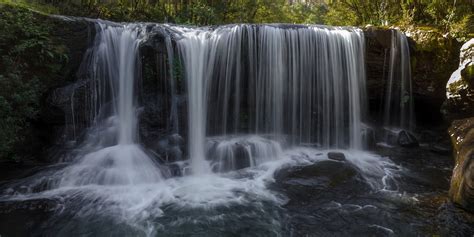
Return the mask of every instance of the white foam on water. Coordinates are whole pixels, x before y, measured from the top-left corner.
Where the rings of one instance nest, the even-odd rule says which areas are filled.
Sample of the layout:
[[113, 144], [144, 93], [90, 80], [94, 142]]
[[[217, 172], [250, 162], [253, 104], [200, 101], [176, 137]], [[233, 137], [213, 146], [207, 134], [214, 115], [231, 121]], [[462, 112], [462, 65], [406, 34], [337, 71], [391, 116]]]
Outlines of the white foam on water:
[[[107, 179], [100, 183], [88, 182], [86, 178], [80, 184], [67, 179], [62, 179], [60, 185], [56, 188], [37, 193], [11, 194], [3, 196], [1, 200], [21, 200], [49, 198], [77, 199], [81, 201], [81, 213], [85, 215], [93, 214], [117, 216], [130, 221], [146, 220], [151, 217], [160, 217], [163, 213], [162, 206], [171, 205], [175, 208], [198, 208], [206, 209], [223, 206], [244, 205], [254, 204], [260, 202], [272, 202], [277, 205], [283, 205], [287, 200], [283, 195], [268, 188], [268, 184], [274, 182], [274, 174], [282, 169], [297, 166], [311, 165], [321, 161], [328, 161], [327, 150], [321, 150], [309, 148], [296, 148], [286, 150], [282, 156], [257, 166], [238, 171], [219, 174], [205, 174], [171, 178], [160, 181], [157, 173], [150, 172], [134, 173], [124, 176], [130, 178], [111, 181]], [[337, 151], [344, 153], [348, 162], [354, 165], [374, 191], [385, 189], [383, 180], [388, 174], [387, 169], [396, 166], [386, 158], [365, 152], [347, 151]], [[140, 152], [136, 148], [130, 147], [117, 149], [113, 147], [108, 150], [101, 150], [91, 156], [108, 154], [110, 152], [124, 152], [120, 149], [131, 149], [127, 152]], [[95, 174], [85, 172], [86, 176], [90, 175], [92, 180], [101, 180], [94, 176], [108, 177], [103, 172], [115, 173], [115, 169], [110, 171], [100, 171]], [[117, 157], [127, 156], [126, 152]], [[64, 177], [70, 170], [59, 176]], [[137, 180], [150, 182], [132, 182]]]

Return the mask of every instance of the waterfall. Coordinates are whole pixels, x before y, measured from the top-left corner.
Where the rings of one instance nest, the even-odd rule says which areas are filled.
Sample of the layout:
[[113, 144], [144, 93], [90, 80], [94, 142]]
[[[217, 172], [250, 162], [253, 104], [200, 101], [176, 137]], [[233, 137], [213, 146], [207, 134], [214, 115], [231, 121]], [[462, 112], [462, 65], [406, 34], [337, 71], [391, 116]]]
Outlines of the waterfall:
[[313, 144], [325, 148], [345, 148], [362, 149], [361, 128], [365, 107], [365, 82], [364, 37], [360, 30], [349, 28], [337, 28], [313, 26], [261, 25], [235, 25], [219, 27], [215, 29], [180, 29], [183, 33], [183, 38], [178, 41], [178, 46], [186, 74], [188, 97], [191, 167], [198, 173], [209, 167], [205, 157], [205, 143], [207, 135], [248, 134], [270, 135], [278, 140], [290, 140], [292, 145]]
[[390, 56], [390, 65], [388, 77], [386, 84], [385, 100], [384, 105], [384, 117], [383, 119], [384, 127], [391, 129], [402, 129], [412, 131], [415, 125], [414, 112], [414, 104], [412, 90], [410, 56], [409, 44], [406, 36], [398, 30], [392, 30], [392, 36]]
[[[15, 202], [27, 207], [31, 201], [47, 208], [36, 226], [44, 226], [38, 234], [55, 236], [71, 233], [87, 233], [91, 235], [133, 235], [153, 236], [174, 233], [178, 235], [202, 235], [210, 228], [215, 235], [226, 235], [244, 231], [258, 235], [268, 234], [246, 228], [214, 232], [211, 228], [227, 229], [227, 223], [259, 223], [256, 228], [269, 227], [269, 235], [277, 235], [287, 217], [284, 206], [296, 195], [305, 195], [306, 190], [344, 190], [351, 185], [365, 193], [375, 193], [379, 190], [392, 190], [399, 167], [383, 157], [362, 151], [362, 125], [366, 110], [365, 45], [363, 32], [355, 28], [291, 25], [233, 25], [214, 28], [193, 28], [146, 23], [140, 24], [120, 24], [92, 20], [97, 30], [94, 41], [83, 60], [79, 79], [70, 90], [73, 98], [84, 96], [87, 100], [82, 103], [72, 100], [71, 108], [77, 116], [74, 124], [84, 123], [83, 117], [90, 117], [85, 131], [78, 135], [78, 146], [68, 152], [63, 164], [55, 165], [13, 184], [12, 188], [0, 193], [0, 204]], [[189, 160], [166, 160], [159, 156], [175, 151], [187, 151]], [[189, 149], [185, 150], [181, 135], [187, 136]], [[182, 126], [181, 116], [187, 116], [188, 126]], [[188, 97], [180, 97], [184, 88]]]
[[180, 52], [184, 62], [185, 67], [188, 92], [188, 105], [189, 147], [189, 152], [192, 156], [191, 163], [191, 168], [193, 173], [198, 174], [207, 173], [210, 169], [206, 161], [204, 148], [205, 148], [206, 125], [207, 95], [207, 85], [215, 58], [215, 45], [213, 42], [217, 40], [217, 35], [212, 36], [206, 32], [196, 31], [192, 31], [185, 34], [186, 40], [181, 40], [179, 43]]
[[98, 22], [97, 25], [98, 29], [96, 38], [90, 54], [83, 62], [87, 70], [88, 80], [90, 84], [90, 107], [94, 122], [83, 144], [78, 150], [79, 155], [75, 159], [74, 163], [63, 171], [59, 187], [80, 186], [92, 184], [107, 185], [120, 185], [146, 183], [153, 183], [161, 180], [160, 170], [137, 143], [137, 117], [135, 91], [139, 66], [138, 57], [138, 50], [141, 38], [141, 28], [136, 25], [128, 25], [124, 26]]

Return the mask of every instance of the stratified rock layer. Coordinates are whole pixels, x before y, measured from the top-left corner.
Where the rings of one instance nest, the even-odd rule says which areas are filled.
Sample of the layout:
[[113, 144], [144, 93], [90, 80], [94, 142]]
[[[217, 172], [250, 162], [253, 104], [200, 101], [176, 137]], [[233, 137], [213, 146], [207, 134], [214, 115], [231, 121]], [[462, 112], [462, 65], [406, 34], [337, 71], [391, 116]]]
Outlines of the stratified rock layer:
[[467, 118], [469, 119], [455, 120], [449, 130], [454, 148], [455, 162], [455, 167], [453, 171], [453, 175], [451, 181], [451, 185], [449, 193], [450, 197], [453, 202], [470, 211], [474, 212], [474, 118]]

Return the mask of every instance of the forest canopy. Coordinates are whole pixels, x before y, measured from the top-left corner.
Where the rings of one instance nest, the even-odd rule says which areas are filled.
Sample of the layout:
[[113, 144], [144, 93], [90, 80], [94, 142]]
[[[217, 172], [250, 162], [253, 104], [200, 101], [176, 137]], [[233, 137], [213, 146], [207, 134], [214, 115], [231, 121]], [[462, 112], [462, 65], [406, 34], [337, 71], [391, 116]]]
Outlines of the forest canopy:
[[180, 24], [207, 25], [238, 23], [270, 23], [274, 22], [289, 23], [343, 25], [364, 26], [369, 24], [379, 26], [400, 25], [398, 26], [419, 25], [433, 27], [444, 32], [449, 32], [455, 35], [474, 33], [474, 0], [317, 0], [0, 0], [4, 2], [16, 3], [49, 13], [107, 19], [117, 21], [139, 21], [164, 22]]

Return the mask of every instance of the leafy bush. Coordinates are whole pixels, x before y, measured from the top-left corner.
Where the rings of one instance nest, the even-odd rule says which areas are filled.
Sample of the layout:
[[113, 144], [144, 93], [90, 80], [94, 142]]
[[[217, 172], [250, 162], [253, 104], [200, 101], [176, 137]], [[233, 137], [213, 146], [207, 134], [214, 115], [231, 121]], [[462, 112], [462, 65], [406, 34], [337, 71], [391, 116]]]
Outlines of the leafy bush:
[[25, 137], [25, 132], [31, 125], [31, 121], [37, 117], [39, 110], [39, 103], [42, 94], [62, 67], [62, 63], [67, 59], [64, 53], [64, 47], [56, 45], [50, 37], [48, 25], [44, 20], [40, 20], [29, 10], [9, 6], [0, 4], [0, 49], [0, 134], [0, 158], [4, 158], [19, 159], [13, 154], [13, 150], [16, 145], [22, 142]]

